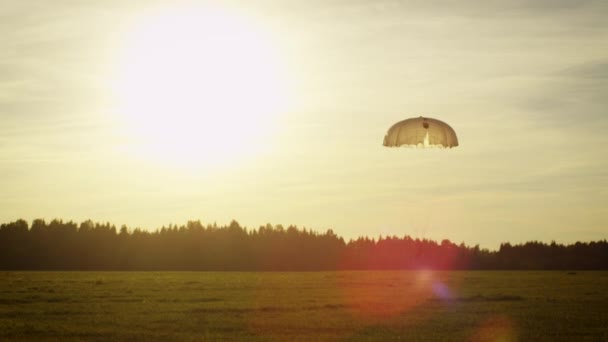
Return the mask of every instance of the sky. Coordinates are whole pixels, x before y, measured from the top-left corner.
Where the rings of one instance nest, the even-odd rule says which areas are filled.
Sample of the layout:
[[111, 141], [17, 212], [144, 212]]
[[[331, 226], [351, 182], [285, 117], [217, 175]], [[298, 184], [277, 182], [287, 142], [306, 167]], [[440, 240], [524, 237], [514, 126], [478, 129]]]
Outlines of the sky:
[[[393, 235], [454, 241], [494, 249], [502, 242], [553, 241], [567, 243], [608, 238], [608, 40], [607, 1], [304, 1], [107, 1], [96, 3], [68, 0], [4, 0], [0, 10], [0, 222], [38, 218], [82, 221], [88, 219], [148, 229], [200, 219], [204, 223], [228, 224], [232, 218], [251, 229], [269, 223], [310, 228], [319, 231], [330, 229], [347, 239], [365, 236]], [[424, 115], [445, 121], [455, 129], [461, 146], [451, 149], [384, 148], [382, 143], [385, 132], [396, 121]]]

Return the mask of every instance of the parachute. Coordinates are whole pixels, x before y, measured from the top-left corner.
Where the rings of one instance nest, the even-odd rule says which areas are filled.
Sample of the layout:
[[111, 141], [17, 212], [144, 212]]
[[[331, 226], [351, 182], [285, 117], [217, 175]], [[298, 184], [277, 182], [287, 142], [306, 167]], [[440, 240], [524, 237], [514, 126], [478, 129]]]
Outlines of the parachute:
[[421, 117], [407, 119], [396, 123], [390, 127], [384, 138], [383, 145], [389, 147], [409, 146], [422, 147], [450, 148], [458, 146], [458, 140], [454, 129], [444, 122], [439, 120], [420, 116]]

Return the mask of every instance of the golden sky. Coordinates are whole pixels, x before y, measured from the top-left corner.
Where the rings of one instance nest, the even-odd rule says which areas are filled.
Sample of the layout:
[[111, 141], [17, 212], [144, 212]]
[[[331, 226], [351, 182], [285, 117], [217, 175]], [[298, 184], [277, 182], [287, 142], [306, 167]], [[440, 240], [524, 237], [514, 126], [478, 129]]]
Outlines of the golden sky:
[[[304, 226], [318, 230], [330, 228], [345, 237], [392, 235], [451, 240], [495, 249], [501, 241], [520, 242], [531, 240], [567, 242], [608, 238], [608, 35], [608, 1], [319, 1], [105, 1], [101, 2], [6, 0], [0, 3], [0, 222], [37, 218], [105, 221], [150, 229], [194, 219], [222, 224], [234, 219], [251, 228], [267, 223]], [[396, 121], [422, 115], [444, 120], [456, 130], [461, 146], [451, 150], [389, 149], [381, 145], [386, 130]]]

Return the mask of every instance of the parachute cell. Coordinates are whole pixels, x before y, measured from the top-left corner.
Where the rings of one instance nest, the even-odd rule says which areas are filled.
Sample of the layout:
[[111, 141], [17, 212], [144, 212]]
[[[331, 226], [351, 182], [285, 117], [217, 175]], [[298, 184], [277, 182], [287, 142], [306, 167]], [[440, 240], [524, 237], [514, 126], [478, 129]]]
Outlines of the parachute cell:
[[458, 140], [455, 132], [446, 122], [431, 118], [419, 117], [404, 120], [397, 123], [390, 127], [384, 138], [383, 145], [389, 147], [409, 146], [424, 147], [429, 147], [450, 148], [458, 146]]

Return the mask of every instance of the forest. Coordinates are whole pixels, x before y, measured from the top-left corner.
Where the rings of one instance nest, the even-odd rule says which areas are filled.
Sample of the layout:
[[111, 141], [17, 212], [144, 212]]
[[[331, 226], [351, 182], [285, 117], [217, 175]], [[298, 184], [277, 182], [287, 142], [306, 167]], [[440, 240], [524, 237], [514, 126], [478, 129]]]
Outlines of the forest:
[[577, 242], [569, 245], [533, 241], [522, 244], [501, 243], [499, 250], [493, 251], [446, 240], [439, 242], [427, 239], [391, 236], [374, 238], [362, 237], [347, 241], [330, 230], [321, 233], [293, 226], [267, 225], [254, 229], [246, 229], [233, 220], [229, 225], [203, 224], [199, 221], [190, 221], [183, 225], [172, 225], [152, 231], [115, 226], [109, 223], [98, 223], [88, 220], [79, 224], [72, 221], [35, 219], [31, 224], [22, 219], [0, 225], [0, 270], [109, 270], [242, 271], [400, 270], [436, 269], [441, 270], [608, 270], [608, 242], [604, 240], [592, 242]]

